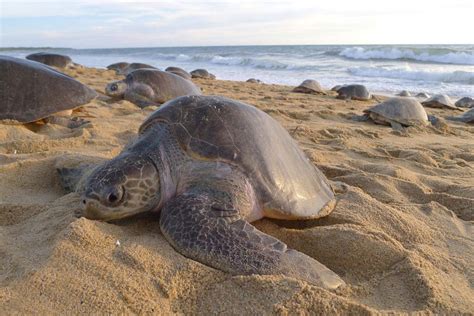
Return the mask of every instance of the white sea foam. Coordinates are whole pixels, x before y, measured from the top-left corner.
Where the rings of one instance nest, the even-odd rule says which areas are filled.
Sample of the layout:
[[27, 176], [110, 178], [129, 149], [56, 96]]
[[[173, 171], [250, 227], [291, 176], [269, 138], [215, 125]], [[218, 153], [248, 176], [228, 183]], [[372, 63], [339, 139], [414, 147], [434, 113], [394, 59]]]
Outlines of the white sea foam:
[[460, 52], [452, 51], [441, 53], [438, 51], [433, 50], [421, 51], [418, 52], [412, 49], [396, 48], [381, 48], [377, 49], [358, 47], [350, 47], [342, 50], [339, 55], [347, 58], [364, 60], [373, 59], [390, 59], [388, 60], [406, 59], [425, 62], [430, 62], [450, 64], [474, 65], [474, 52]]
[[432, 81], [451, 83], [458, 83], [474, 85], [474, 72], [462, 71], [445, 72], [439, 71], [415, 70], [408, 66], [396, 68], [378, 67], [371, 66], [369, 67], [353, 67], [348, 69], [349, 73], [356, 76], [369, 77], [376, 77], [400, 79]]

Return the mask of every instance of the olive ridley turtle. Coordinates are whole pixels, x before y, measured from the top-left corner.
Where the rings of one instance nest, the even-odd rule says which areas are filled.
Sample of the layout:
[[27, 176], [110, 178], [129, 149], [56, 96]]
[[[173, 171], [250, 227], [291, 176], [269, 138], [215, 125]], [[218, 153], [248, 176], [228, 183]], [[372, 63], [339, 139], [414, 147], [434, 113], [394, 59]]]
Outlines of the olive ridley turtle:
[[421, 102], [422, 105], [427, 107], [436, 108], [444, 108], [457, 110], [461, 110], [461, 109], [457, 107], [448, 95], [442, 94], [437, 94]]
[[293, 92], [305, 93], [310, 94], [326, 94], [319, 83], [316, 80], [308, 79], [306, 80], [305, 80], [298, 86], [293, 89]]
[[372, 96], [368, 90], [364, 85], [358, 85], [354, 84], [356, 85], [346, 85], [341, 87], [337, 90], [338, 94], [337, 99], [342, 99], [346, 100], [350, 99], [354, 100], [365, 101], [369, 100], [373, 97]]
[[6, 56], [0, 56], [0, 119], [5, 120], [12, 120], [21, 123], [27, 123], [37, 121], [44, 119], [51, 123], [59, 124], [71, 127], [82, 125], [85, 121], [77, 120], [72, 120], [65, 117], [70, 115], [73, 109], [90, 102], [98, 94], [90, 88], [76, 80], [50, 67], [38, 62]]
[[[160, 212], [160, 227], [164, 236], [177, 251], [187, 257], [223, 271], [237, 275], [260, 274], [281, 274], [307, 281], [318, 286], [333, 289], [343, 285], [344, 281], [335, 273], [311, 257], [288, 247], [281, 241], [258, 230], [249, 223], [264, 217], [283, 219], [313, 219], [328, 215], [335, 207], [335, 196], [325, 176], [310, 162], [296, 142], [282, 126], [267, 114], [252, 106], [230, 99], [214, 96], [184, 96], [168, 102], [146, 119], [140, 128], [138, 138], [116, 157], [95, 168], [86, 178], [82, 193], [83, 217], [107, 221], [126, 217], [147, 211]], [[76, 178], [68, 176], [68, 180], [82, 177], [78, 168]], [[61, 176], [65, 170], [58, 169]], [[74, 174], [70, 169], [67, 174]]]
[[39, 62], [46, 65], [51, 66], [58, 68], [67, 68], [65, 67], [73, 66], [74, 64], [69, 56], [58, 54], [52, 53], [40, 52], [38, 53], [34, 53], [27, 56], [26, 55], [26, 59], [34, 61]]
[[459, 116], [453, 117], [447, 117], [448, 120], [465, 122], [466, 123], [474, 123], [474, 109], [470, 109], [470, 110]]
[[464, 97], [460, 99], [455, 103], [455, 106], [459, 107], [470, 108], [474, 107], [474, 99], [470, 97]]
[[393, 97], [368, 109], [364, 110], [366, 118], [369, 118], [377, 124], [390, 125], [397, 130], [402, 130], [404, 126], [426, 125], [429, 123], [427, 113], [423, 107], [415, 98], [409, 97]]
[[192, 82], [172, 73], [153, 69], [139, 69], [128, 74], [124, 80], [117, 81], [110, 83], [106, 86], [105, 91], [108, 96], [123, 98], [143, 108], [150, 105], [158, 105], [177, 97], [187, 95], [197, 95], [201, 94], [200, 89]]

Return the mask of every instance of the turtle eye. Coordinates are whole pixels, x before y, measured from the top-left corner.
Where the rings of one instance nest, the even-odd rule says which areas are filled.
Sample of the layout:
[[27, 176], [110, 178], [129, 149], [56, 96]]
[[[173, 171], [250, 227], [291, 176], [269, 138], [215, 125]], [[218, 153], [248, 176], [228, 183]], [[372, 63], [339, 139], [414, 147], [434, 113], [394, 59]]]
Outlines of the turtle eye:
[[116, 91], [118, 88], [117, 84], [113, 84], [111, 87], [111, 91]]

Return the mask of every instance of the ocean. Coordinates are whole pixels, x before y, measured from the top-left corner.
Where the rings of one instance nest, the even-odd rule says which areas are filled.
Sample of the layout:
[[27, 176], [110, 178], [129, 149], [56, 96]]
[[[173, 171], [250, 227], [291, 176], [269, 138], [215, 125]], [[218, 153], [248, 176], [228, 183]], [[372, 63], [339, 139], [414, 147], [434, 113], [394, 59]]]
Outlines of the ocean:
[[250, 78], [257, 78], [267, 83], [295, 85], [306, 79], [314, 79], [320, 82], [322, 86], [328, 89], [335, 85], [356, 83], [366, 85], [371, 91], [391, 95], [403, 90], [433, 94], [442, 93], [457, 97], [466, 96], [474, 96], [474, 45], [372, 45], [368, 46], [342, 45], [303, 45], [299, 46], [238, 46], [131, 48], [89, 49], [49, 48], [0, 48], [0, 54], [18, 57], [24, 57], [33, 52], [44, 51], [55, 52], [68, 55], [77, 63], [92, 67], [103, 67], [119, 61], [147, 63], [162, 69], [171, 66], [181, 67], [189, 71], [199, 68], [206, 68], [220, 79], [244, 81]]

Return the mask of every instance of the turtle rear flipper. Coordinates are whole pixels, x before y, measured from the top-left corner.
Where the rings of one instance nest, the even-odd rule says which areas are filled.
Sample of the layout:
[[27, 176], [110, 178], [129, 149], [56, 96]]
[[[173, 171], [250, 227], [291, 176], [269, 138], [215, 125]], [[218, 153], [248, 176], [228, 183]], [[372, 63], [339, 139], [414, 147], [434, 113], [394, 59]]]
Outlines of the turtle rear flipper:
[[228, 203], [219, 202], [208, 193], [197, 193], [192, 192], [180, 195], [165, 205], [161, 215], [160, 226], [163, 234], [173, 247], [184, 256], [229, 273], [239, 275], [262, 274], [280, 274], [306, 281], [314, 285], [330, 289], [334, 289], [344, 284], [343, 280], [335, 273], [311, 257], [292, 249], [288, 249], [284, 243], [275, 238], [257, 230], [240, 216], [238, 211]]

